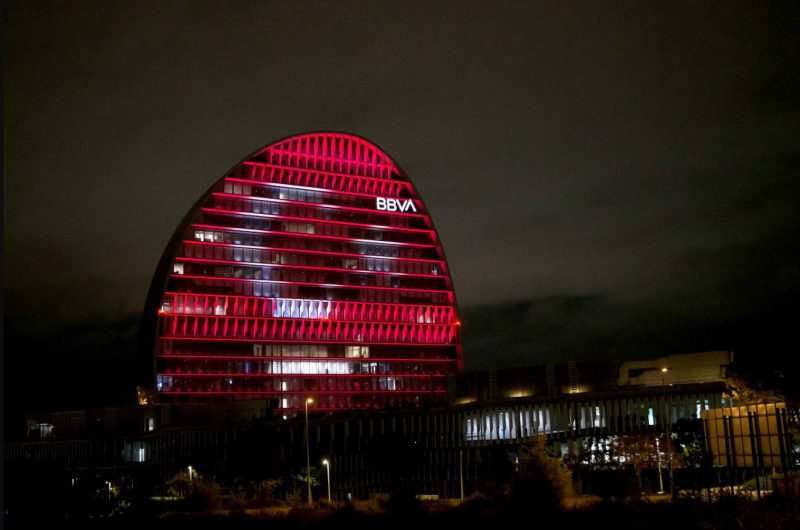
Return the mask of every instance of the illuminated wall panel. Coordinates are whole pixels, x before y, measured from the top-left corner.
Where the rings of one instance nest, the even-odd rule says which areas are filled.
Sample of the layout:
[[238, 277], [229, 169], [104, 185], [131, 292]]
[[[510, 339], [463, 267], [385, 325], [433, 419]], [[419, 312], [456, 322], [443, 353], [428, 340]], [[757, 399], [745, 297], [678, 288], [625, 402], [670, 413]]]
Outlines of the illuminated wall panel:
[[439, 239], [427, 210], [407, 176], [388, 155], [367, 140], [341, 133], [313, 133], [288, 138], [262, 149], [232, 169], [205, 194], [186, 217], [165, 252], [151, 289], [148, 303], [154, 329], [156, 389], [163, 398], [179, 400], [267, 398], [275, 408], [288, 413], [303, 410], [306, 398], [314, 399], [313, 410], [327, 410], [431, 405], [445, 401], [447, 373], [462, 369], [459, 326], [451, 278]]

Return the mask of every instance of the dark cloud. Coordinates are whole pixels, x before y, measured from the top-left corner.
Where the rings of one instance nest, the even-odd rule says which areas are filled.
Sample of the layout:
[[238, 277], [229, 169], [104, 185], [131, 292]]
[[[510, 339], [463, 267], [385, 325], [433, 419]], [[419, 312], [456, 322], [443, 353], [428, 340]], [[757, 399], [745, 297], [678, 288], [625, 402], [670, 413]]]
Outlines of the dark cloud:
[[67, 325], [61, 323], [55, 327], [49, 322], [40, 319], [6, 315], [4, 322], [4, 415], [3, 419], [5, 436], [12, 438], [24, 435], [23, 413], [54, 410], [69, 410], [110, 406], [129, 405], [135, 402], [136, 375], [141, 363], [137, 350], [139, 317], [114, 320], [97, 318], [88, 323]]

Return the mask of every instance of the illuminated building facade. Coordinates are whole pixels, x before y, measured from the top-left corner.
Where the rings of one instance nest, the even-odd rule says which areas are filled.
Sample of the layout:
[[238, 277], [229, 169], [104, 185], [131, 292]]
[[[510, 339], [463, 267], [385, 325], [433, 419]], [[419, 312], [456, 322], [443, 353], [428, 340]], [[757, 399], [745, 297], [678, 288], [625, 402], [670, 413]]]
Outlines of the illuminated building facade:
[[176, 232], [164, 254], [150, 290], [147, 310], [154, 316], [155, 386], [162, 399], [267, 399], [280, 414], [301, 412], [310, 397], [316, 411], [431, 405], [446, 401], [447, 374], [462, 369], [462, 350], [452, 282], [440, 242], [428, 212], [408, 177], [387, 154], [363, 138], [341, 133], [313, 133], [286, 138], [256, 152], [227, 173], [195, 205]]

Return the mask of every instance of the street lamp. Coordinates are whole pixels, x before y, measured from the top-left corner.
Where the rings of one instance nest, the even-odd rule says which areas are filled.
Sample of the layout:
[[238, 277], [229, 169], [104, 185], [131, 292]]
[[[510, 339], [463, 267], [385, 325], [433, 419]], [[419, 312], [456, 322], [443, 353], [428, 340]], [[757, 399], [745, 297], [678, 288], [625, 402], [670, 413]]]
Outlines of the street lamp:
[[305, 401], [305, 436], [307, 463], [307, 481], [308, 503], [309, 506], [312, 506], [312, 496], [310, 474], [310, 453], [309, 434], [308, 411], [308, 405], [314, 402], [312, 398], [307, 398]]
[[323, 459], [323, 460], [322, 464], [326, 466], [327, 474], [327, 485], [328, 501], [330, 504], [331, 500], [331, 495], [330, 474], [330, 463], [328, 459]]
[[657, 457], [657, 463], [659, 483], [659, 489], [658, 493], [660, 494], [664, 493], [662, 473], [662, 470], [660, 454], [660, 444], [657, 436], [655, 440], [656, 441]]
[[459, 467], [460, 489], [460, 497], [462, 501], [464, 498], [464, 492], [463, 469], [463, 450], [459, 450]]
[[667, 452], [668, 473], [669, 481], [669, 493], [673, 494], [673, 473], [671, 453], [671, 414], [667, 406], [666, 387], [664, 378], [669, 369], [668, 367], [663, 367], [661, 370], [661, 377], [664, 406], [665, 430], [666, 438], [666, 445], [665, 449]]
[[191, 486], [193, 475], [193, 469], [191, 465], [188, 466], [189, 483]]

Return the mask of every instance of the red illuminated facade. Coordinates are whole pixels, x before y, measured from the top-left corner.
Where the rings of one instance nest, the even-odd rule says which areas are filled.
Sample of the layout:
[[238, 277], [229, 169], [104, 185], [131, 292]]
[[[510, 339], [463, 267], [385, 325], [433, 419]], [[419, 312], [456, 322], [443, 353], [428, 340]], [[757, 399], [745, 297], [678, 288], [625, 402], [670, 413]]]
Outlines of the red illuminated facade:
[[164, 254], [152, 286], [148, 311], [155, 313], [154, 329], [156, 389], [163, 399], [264, 398], [287, 413], [301, 411], [309, 397], [315, 410], [364, 409], [442, 403], [446, 398], [447, 374], [461, 369], [460, 331], [452, 283], [442, 248], [428, 212], [407, 176], [387, 154], [365, 139], [341, 133], [313, 133], [291, 137], [264, 148], [237, 165], [206, 193], [184, 220]]

